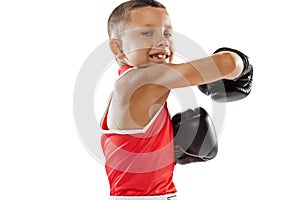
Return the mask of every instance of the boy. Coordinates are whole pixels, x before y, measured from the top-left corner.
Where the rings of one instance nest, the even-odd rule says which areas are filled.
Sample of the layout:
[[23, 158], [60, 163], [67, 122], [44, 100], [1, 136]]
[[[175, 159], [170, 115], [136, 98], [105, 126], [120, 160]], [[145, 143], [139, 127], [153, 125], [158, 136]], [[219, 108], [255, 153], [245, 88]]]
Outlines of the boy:
[[176, 189], [172, 181], [174, 165], [174, 158], [173, 129], [166, 102], [171, 89], [196, 85], [201, 85], [223, 79], [231, 80], [239, 77], [243, 70], [243, 61], [237, 53], [230, 51], [222, 51], [209, 57], [181, 64], [172, 64], [173, 51], [172, 32], [172, 25], [166, 9], [163, 5], [154, 0], [131, 0], [120, 5], [113, 11], [108, 20], [108, 31], [110, 39], [110, 48], [120, 66], [119, 72], [120, 76], [116, 82], [109, 103], [107, 110], [101, 123], [103, 134], [101, 141], [102, 148], [106, 158], [106, 170], [110, 185], [110, 199], [120, 199], [137, 200], [144, 199], [159, 200], [176, 199]]

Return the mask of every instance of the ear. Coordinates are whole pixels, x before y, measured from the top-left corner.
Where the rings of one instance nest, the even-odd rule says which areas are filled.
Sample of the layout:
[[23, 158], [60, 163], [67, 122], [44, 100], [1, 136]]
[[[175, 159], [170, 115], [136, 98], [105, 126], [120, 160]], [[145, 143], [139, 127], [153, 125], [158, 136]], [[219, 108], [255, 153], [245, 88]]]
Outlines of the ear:
[[116, 58], [120, 60], [124, 59], [125, 55], [123, 52], [122, 48], [122, 44], [121, 40], [117, 39], [111, 39], [109, 43], [110, 48], [112, 52], [116, 57]]

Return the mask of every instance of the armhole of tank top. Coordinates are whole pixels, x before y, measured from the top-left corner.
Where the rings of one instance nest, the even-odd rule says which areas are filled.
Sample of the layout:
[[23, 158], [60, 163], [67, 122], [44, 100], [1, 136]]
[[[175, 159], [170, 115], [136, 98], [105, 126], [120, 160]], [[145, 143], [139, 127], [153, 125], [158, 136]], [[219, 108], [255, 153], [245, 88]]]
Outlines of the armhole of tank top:
[[[100, 124], [100, 129], [102, 134], [132, 134], [145, 133], [154, 122], [162, 111], [166, 103], [163, 104], [156, 113], [147, 124], [144, 128], [140, 129], [125, 129], [121, 130], [117, 129], [110, 129], [106, 130], [102, 129], [102, 126], [105, 118], [107, 119], [108, 110], [110, 105], [113, 93], [112, 91], [108, 101], [107, 107], [102, 117]], [[119, 76], [116, 82], [122, 77], [130, 71], [135, 70], [135, 68], [130, 68], [132, 69], [129, 69]], [[107, 120], [104, 122], [107, 123]], [[107, 124], [106, 125], [107, 127]]]
[[[102, 126], [104, 122], [104, 119], [107, 115], [108, 107], [104, 114], [102, 118], [100, 126], [101, 132], [101, 133], [106, 134], [132, 134], [145, 133], [149, 128], [155, 121], [161, 113], [162, 112], [165, 105], [166, 104], [163, 104], [156, 113], [147, 124], [144, 128], [140, 129], [125, 129], [121, 130], [113, 129], [106, 130], [102, 129]], [[106, 124], [106, 121], [105, 122]]]
[[[106, 130], [102, 129], [105, 117], [106, 118], [105, 122], [107, 127], [107, 116], [108, 112], [111, 102], [113, 92], [110, 93], [112, 94], [110, 94], [107, 102], [107, 106], [104, 112], [100, 121], [100, 129], [102, 133], [104, 133], [110, 130]], [[119, 76], [116, 80], [114, 84], [116, 84], [117, 81], [122, 77], [130, 71], [135, 69], [133, 68], [127, 70]]]

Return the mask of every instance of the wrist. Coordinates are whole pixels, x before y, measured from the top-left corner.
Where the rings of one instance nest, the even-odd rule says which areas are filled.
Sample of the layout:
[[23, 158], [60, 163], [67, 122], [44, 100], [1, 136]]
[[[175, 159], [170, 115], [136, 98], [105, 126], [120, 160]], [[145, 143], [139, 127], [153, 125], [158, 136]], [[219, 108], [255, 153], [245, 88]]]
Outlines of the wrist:
[[244, 66], [242, 58], [236, 53], [234, 52], [227, 52], [230, 53], [232, 58], [231, 59], [233, 60], [233, 64], [232, 64], [234, 67], [232, 71], [227, 75], [226, 75], [225, 79], [227, 79], [231, 80], [236, 78], [240, 76], [243, 71]]

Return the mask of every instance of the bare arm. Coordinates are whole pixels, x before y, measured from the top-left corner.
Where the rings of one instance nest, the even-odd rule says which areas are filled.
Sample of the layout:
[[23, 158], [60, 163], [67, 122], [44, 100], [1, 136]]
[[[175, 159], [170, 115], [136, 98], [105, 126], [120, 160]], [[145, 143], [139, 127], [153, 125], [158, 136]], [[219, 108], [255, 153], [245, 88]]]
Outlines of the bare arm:
[[243, 63], [241, 59], [237, 54], [230, 52], [222, 52], [202, 59], [196, 60], [190, 62], [179, 64], [169, 64], [151, 67], [153, 69], [149, 69], [150, 73], [148, 73], [154, 75], [150, 78], [156, 83], [164, 85], [170, 89], [191, 86], [195, 85], [199, 85], [212, 82], [222, 79], [233, 79], [239, 76], [243, 69]]
[[108, 115], [108, 127], [115, 129], [134, 129], [144, 127], [158, 110], [165, 102], [171, 89], [209, 83], [224, 78], [229, 79], [233, 79], [239, 75], [243, 68], [242, 61], [237, 54], [229, 52], [222, 52], [209, 57], [181, 64], [154, 64], [144, 67], [139, 67], [127, 73], [117, 81]]

